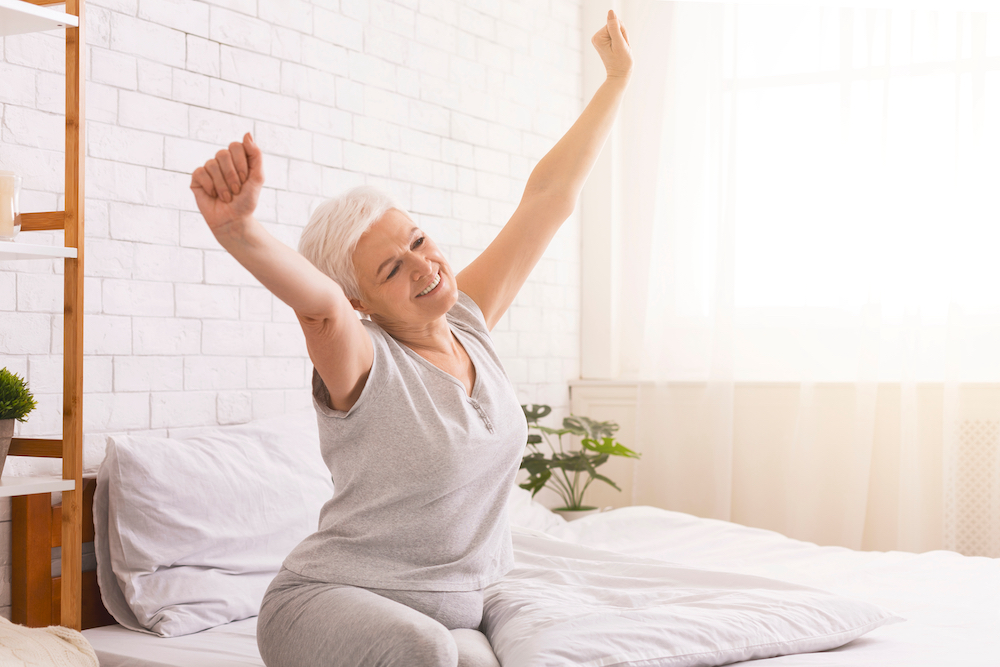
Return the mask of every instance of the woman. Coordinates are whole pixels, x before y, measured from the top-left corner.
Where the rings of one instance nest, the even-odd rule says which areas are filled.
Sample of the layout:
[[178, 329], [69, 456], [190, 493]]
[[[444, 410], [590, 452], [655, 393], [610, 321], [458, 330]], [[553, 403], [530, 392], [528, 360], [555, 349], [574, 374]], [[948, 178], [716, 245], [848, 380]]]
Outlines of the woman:
[[300, 255], [271, 237], [252, 216], [263, 181], [261, 152], [249, 134], [194, 171], [191, 186], [202, 214], [220, 244], [298, 315], [314, 367], [313, 390], [323, 455], [333, 475], [336, 495], [322, 508], [319, 530], [292, 551], [263, 599], [258, 624], [258, 645], [268, 667], [319, 665], [482, 666], [499, 664], [481, 632], [483, 590], [512, 567], [512, 549], [505, 508], [527, 437], [525, 421], [489, 337], [560, 225], [571, 214], [584, 182], [609, 133], [632, 71], [627, 34], [612, 11], [606, 23], [592, 40], [609, 75], [578, 120], [532, 172], [517, 210], [489, 248], [456, 276], [440, 250], [389, 197], [370, 188], [357, 189], [320, 205], [303, 234]]

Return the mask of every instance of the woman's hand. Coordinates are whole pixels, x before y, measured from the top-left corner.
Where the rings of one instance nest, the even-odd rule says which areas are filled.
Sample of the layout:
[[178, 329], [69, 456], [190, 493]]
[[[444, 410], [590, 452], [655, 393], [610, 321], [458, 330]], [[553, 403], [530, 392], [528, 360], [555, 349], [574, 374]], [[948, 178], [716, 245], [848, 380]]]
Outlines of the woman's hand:
[[248, 132], [242, 142], [232, 142], [227, 149], [220, 150], [215, 156], [193, 172], [191, 186], [199, 209], [212, 231], [219, 232], [232, 222], [250, 217], [254, 212], [264, 180], [261, 151]]
[[593, 37], [591, 41], [604, 63], [608, 77], [629, 77], [631, 73], [633, 62], [627, 31], [613, 10], [609, 10], [606, 24]]

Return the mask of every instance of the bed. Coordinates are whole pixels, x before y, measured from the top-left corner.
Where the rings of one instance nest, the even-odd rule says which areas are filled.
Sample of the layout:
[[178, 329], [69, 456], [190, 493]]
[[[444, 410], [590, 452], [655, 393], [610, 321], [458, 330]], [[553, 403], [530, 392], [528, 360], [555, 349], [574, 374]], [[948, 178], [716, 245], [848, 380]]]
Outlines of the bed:
[[[646, 667], [725, 664], [760, 657], [754, 665], [928, 665], [994, 666], [1000, 663], [1000, 561], [942, 552], [920, 554], [861, 552], [794, 541], [776, 533], [649, 507], [626, 507], [567, 523], [515, 487], [508, 504], [517, 566], [507, 577], [487, 590], [484, 628], [505, 667], [573, 665]], [[318, 453], [313, 415], [309, 411], [240, 426], [175, 432], [168, 438], [117, 436], [110, 438], [93, 504], [100, 601], [85, 616], [85, 634], [105, 667], [137, 667], [262, 665], [255, 643], [255, 609], [284, 552], [313, 527], [321, 504], [333, 488]], [[105, 620], [87, 621], [99, 612]]]

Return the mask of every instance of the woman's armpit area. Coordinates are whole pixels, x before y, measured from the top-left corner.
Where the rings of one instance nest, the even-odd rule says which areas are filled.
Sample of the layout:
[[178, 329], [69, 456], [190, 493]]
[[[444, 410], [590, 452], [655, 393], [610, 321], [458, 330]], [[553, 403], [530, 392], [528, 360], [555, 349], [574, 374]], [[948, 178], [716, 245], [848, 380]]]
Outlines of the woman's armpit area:
[[326, 400], [326, 406], [332, 410], [346, 414], [351, 410], [361, 397], [371, 373], [370, 369], [358, 379], [354, 387], [344, 394], [336, 397], [329, 391], [329, 385], [320, 372], [320, 378], [324, 385], [324, 397]]
[[320, 400], [320, 392], [313, 391], [320, 403], [333, 410], [346, 412], [351, 409], [361, 396], [374, 363], [374, 346], [367, 329], [356, 319], [352, 327], [338, 327], [327, 322], [300, 320], [305, 336], [308, 353], [325, 390], [326, 400]]

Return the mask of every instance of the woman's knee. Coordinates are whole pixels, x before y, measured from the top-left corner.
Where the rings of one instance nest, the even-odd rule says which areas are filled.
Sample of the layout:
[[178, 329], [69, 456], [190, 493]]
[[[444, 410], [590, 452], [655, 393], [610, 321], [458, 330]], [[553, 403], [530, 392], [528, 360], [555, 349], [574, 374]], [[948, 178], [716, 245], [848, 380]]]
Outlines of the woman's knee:
[[269, 667], [296, 667], [326, 665], [353, 667], [458, 667], [459, 651], [449, 630], [439, 622], [408, 607], [362, 589], [332, 586], [328, 587], [304, 587], [265, 597], [258, 620], [257, 641], [262, 660]]
[[270, 591], [265, 596], [258, 615], [256, 637], [261, 659], [267, 667], [300, 667], [306, 664], [318, 666], [331, 664], [328, 640], [331, 632], [322, 609], [317, 609], [314, 604], [319, 595], [317, 590], [306, 587], [275, 592]]
[[406, 659], [398, 664], [410, 667], [457, 667], [459, 663], [459, 650], [451, 633], [442, 625], [428, 618], [423, 622], [410, 623], [399, 629], [398, 645], [403, 649], [401, 653], [406, 653]]
[[256, 640], [261, 659], [267, 667], [281, 667], [290, 664], [289, 659], [293, 659], [287, 645], [291, 628], [283, 613], [283, 605], [276, 603], [269, 605], [262, 605], [257, 622]]
[[458, 667], [500, 667], [500, 663], [494, 653], [491, 645], [486, 637], [482, 632], [472, 629], [454, 629], [449, 632], [455, 641], [458, 649]]

